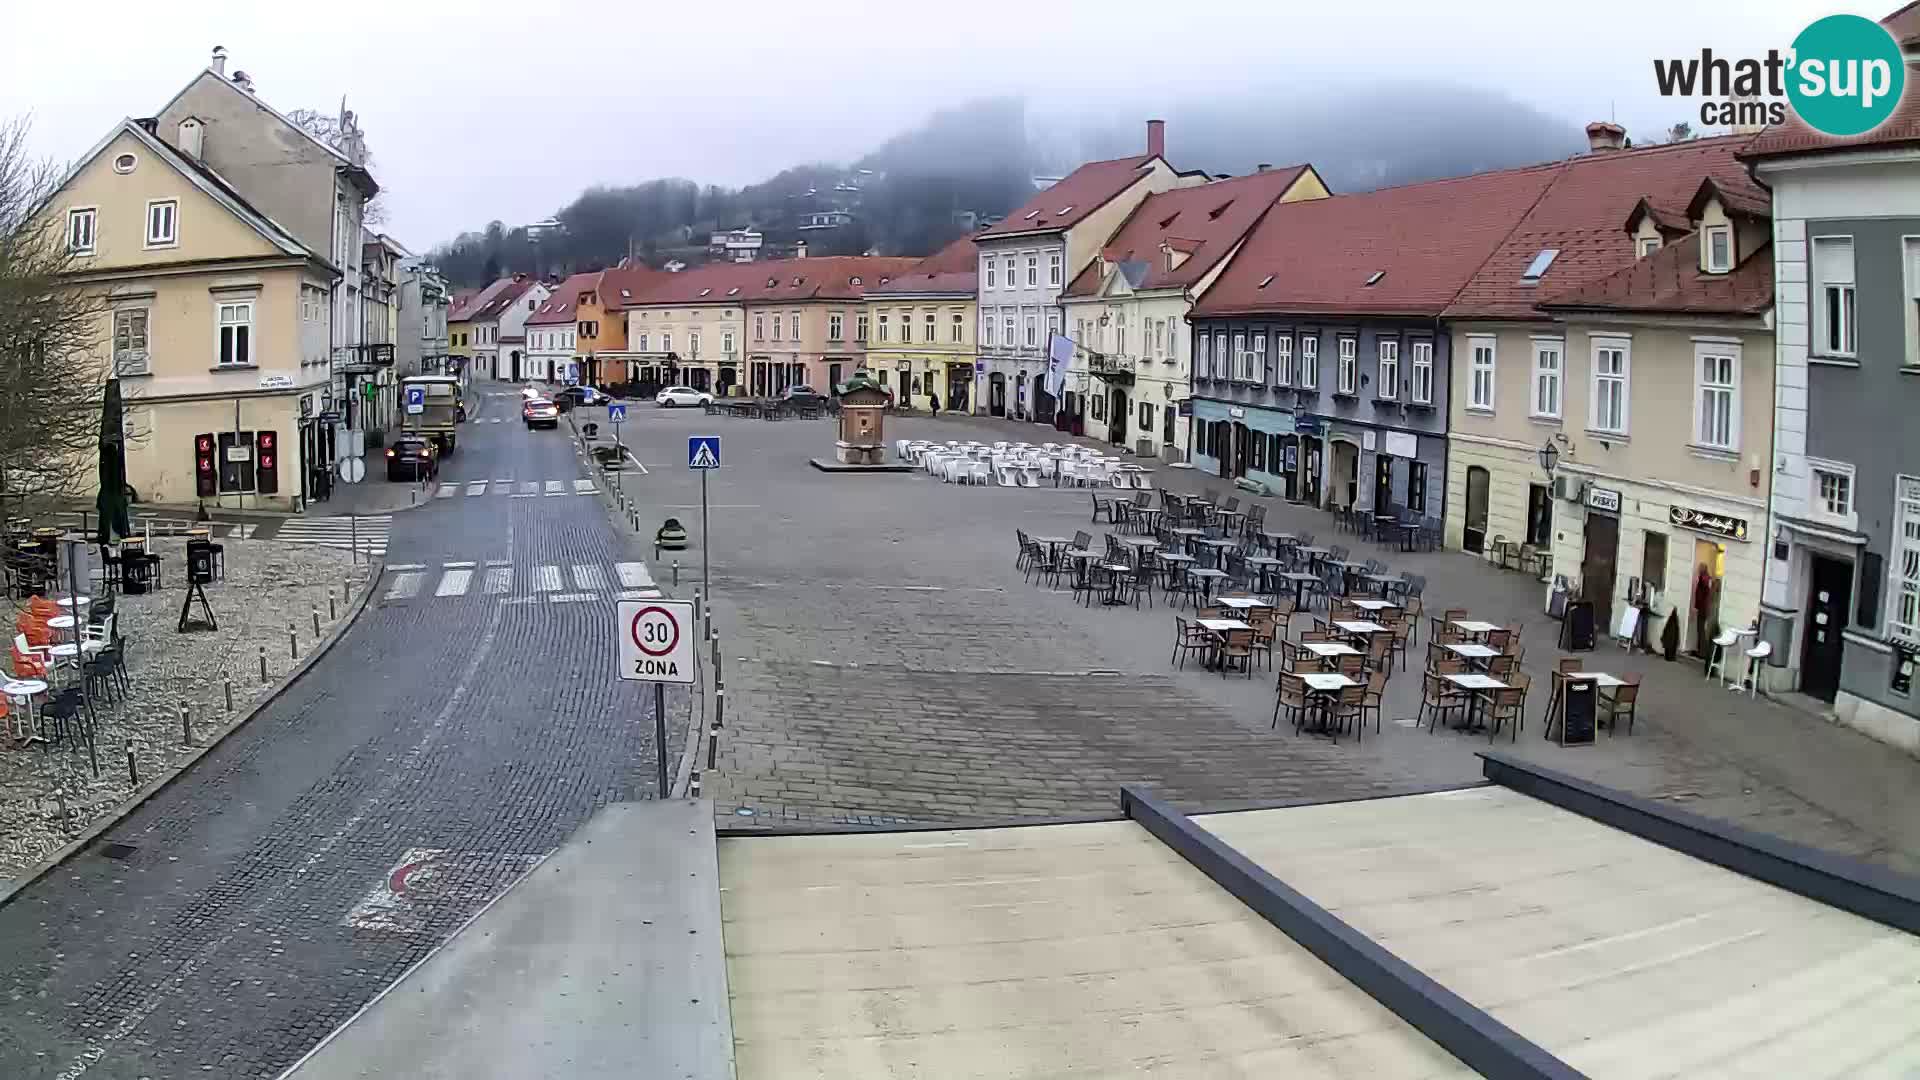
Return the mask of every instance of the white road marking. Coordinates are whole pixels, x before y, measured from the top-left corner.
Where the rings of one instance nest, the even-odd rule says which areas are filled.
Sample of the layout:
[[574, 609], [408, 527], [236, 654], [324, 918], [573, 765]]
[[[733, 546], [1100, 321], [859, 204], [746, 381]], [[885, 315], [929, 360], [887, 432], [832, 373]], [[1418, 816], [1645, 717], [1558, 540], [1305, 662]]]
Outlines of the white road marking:
[[572, 567], [573, 577], [576, 587], [581, 590], [598, 590], [606, 587], [606, 578], [603, 570], [600, 566], [591, 564], [577, 564]]
[[588, 602], [597, 599], [596, 593], [575, 592], [577, 593], [560, 593], [547, 596], [549, 603], [567, 603]]
[[545, 490], [544, 494], [549, 497], [565, 495], [567, 492], [563, 488], [562, 482], [558, 480], [548, 480], [545, 484]]
[[623, 600], [648, 599], [659, 598], [663, 594], [657, 589], [636, 589], [624, 591], [618, 597]]
[[623, 588], [632, 589], [648, 588], [653, 585], [654, 581], [647, 566], [640, 562], [621, 562], [615, 564], [615, 570]]
[[466, 494], [470, 497], [480, 496], [484, 495], [488, 482], [484, 480], [470, 481], [466, 488]]
[[519, 493], [523, 495], [529, 495], [536, 494], [539, 489], [539, 481], [524, 481], [519, 484]]
[[535, 586], [535, 591], [542, 592], [556, 592], [563, 588], [563, 582], [560, 568], [555, 565], [543, 565], [538, 567]]
[[397, 574], [384, 598], [389, 600], [409, 598], [417, 594], [423, 582], [425, 574], [418, 572], [404, 572]]
[[450, 569], [458, 569], [463, 568], [470, 569], [476, 566], [475, 561], [448, 561], [442, 563], [443, 568]]
[[574, 480], [574, 493], [580, 495], [597, 494], [598, 488], [592, 480], [583, 478]]
[[513, 481], [509, 478], [497, 478], [493, 480], [493, 484], [497, 487], [505, 488], [511, 484]]
[[459, 493], [458, 484], [453, 485], [442, 485], [436, 493], [436, 498], [443, 499], [450, 498]]
[[435, 596], [440, 597], [464, 595], [469, 587], [473, 572], [468, 569], [452, 569], [444, 573], [435, 591]]
[[484, 593], [488, 595], [499, 595], [507, 593], [512, 589], [513, 571], [511, 567], [494, 567], [487, 570], [484, 585]]
[[426, 568], [424, 564], [412, 563], [414, 564], [396, 564], [390, 565], [386, 568], [391, 571], [413, 571], [422, 570]]

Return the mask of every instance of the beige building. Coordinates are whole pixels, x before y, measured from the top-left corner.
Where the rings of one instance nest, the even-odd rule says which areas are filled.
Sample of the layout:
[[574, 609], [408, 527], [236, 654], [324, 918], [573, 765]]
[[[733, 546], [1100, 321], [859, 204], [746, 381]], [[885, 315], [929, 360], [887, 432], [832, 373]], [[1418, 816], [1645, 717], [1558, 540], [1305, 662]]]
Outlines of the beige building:
[[335, 266], [242, 198], [224, 178], [192, 155], [210, 135], [190, 129], [177, 134], [183, 150], [177, 150], [142, 122], [123, 121], [85, 156], [42, 211], [59, 219], [69, 246], [81, 259], [76, 279], [104, 301], [97, 350], [100, 363], [114, 365], [128, 401], [128, 480], [143, 502], [294, 508], [301, 498], [305, 460], [295, 436], [311, 394], [327, 385], [329, 294], [341, 274]]
[[744, 340], [744, 292], [768, 275], [763, 264], [713, 263], [694, 269], [652, 277], [644, 290], [622, 300], [619, 314], [626, 319], [626, 358], [632, 382], [641, 386], [687, 385], [725, 397], [741, 393]]
[[[774, 398], [790, 386], [807, 386], [826, 394], [867, 363], [868, 340], [862, 340], [861, 322], [866, 316], [866, 290], [885, 287], [920, 261], [912, 258], [844, 256], [757, 262], [748, 265], [761, 271], [755, 281], [744, 289], [748, 335], [745, 342], [745, 394]], [[918, 334], [920, 314], [911, 305], [895, 304], [887, 313], [893, 338], [902, 336], [895, 320], [906, 315], [917, 321], [908, 332]], [[866, 328], [870, 340], [881, 335], [877, 320]]]
[[[970, 237], [962, 237], [886, 283], [865, 286], [866, 304], [854, 328], [855, 343], [865, 339], [865, 363], [879, 381], [894, 391], [896, 399], [919, 409], [930, 408], [936, 396], [943, 411], [970, 412], [969, 395], [974, 384], [977, 274], [977, 251]], [[832, 393], [845, 376], [819, 388]]]

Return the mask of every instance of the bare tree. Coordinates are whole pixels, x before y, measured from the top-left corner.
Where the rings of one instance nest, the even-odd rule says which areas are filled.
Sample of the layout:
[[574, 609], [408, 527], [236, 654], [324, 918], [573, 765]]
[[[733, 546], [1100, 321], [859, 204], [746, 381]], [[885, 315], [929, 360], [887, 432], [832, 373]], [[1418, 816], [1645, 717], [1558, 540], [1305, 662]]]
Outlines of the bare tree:
[[104, 326], [105, 304], [102, 294], [86, 285], [81, 257], [69, 251], [66, 220], [46, 205], [66, 173], [64, 169], [30, 156], [27, 145], [29, 122], [18, 119], [0, 123], [0, 517], [8, 514], [8, 505], [26, 498], [75, 496], [87, 488], [86, 476], [96, 467], [101, 405], [109, 369], [98, 347]]
[[[343, 128], [337, 115], [329, 115], [313, 109], [297, 108], [288, 113], [287, 118], [323, 143], [343, 153], [350, 153], [348, 134]], [[363, 220], [366, 225], [373, 226], [386, 224], [384, 189], [366, 203], [363, 209]], [[371, 151], [363, 148], [361, 165], [371, 174], [377, 168]]]

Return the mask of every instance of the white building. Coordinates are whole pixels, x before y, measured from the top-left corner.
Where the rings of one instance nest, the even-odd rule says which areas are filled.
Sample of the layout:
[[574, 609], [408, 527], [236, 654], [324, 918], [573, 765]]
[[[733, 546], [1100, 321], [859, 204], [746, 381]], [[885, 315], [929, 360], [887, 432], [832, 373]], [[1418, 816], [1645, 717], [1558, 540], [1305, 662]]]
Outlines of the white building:
[[572, 275], [559, 284], [524, 323], [528, 360], [522, 366], [521, 379], [565, 383], [576, 378], [579, 302], [583, 293], [592, 293], [599, 287], [602, 276], [601, 271]]

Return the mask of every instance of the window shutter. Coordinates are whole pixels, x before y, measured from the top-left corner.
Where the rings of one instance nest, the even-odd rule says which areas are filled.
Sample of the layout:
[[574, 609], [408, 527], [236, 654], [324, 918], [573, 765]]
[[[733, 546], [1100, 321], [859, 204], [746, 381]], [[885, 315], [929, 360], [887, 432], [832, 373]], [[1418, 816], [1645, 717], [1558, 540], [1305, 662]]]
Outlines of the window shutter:
[[1878, 614], [1881, 607], [1881, 589], [1885, 574], [1882, 554], [1864, 549], [1861, 554], [1859, 580], [1859, 596], [1854, 623], [1864, 629], [1871, 630], [1876, 627]]
[[1817, 282], [1824, 284], [1851, 284], [1854, 280], [1853, 242], [1849, 239], [1839, 238], [1817, 238], [1814, 242], [1814, 268]]

